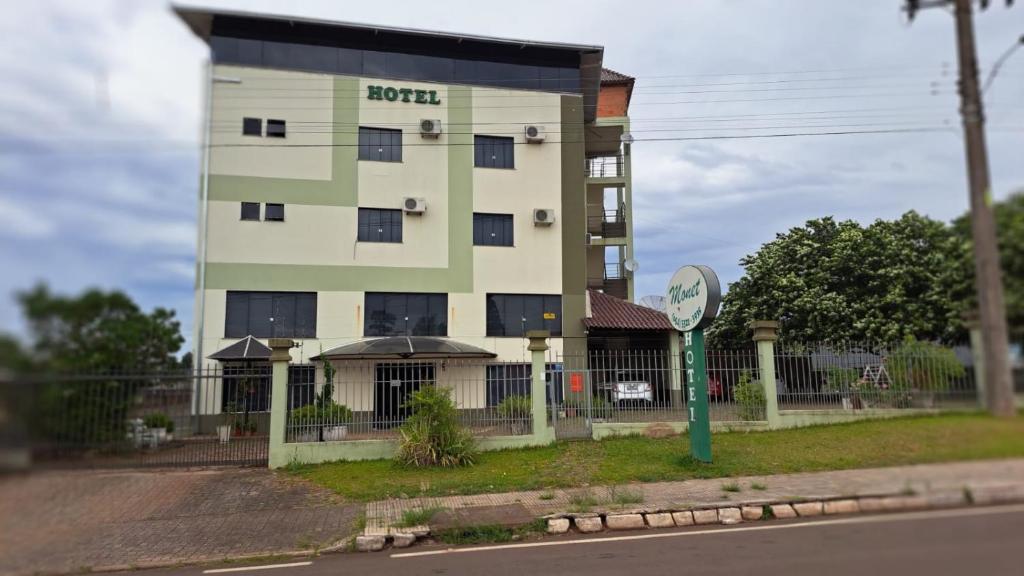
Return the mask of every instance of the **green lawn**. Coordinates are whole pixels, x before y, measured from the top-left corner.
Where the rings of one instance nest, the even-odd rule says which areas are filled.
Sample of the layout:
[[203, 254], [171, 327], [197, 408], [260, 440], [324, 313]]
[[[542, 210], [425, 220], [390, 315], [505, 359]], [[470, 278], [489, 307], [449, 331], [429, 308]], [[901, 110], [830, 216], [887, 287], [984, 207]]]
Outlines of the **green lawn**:
[[1013, 457], [1024, 457], [1024, 415], [1003, 421], [980, 414], [955, 414], [813, 427], [767, 432], [735, 432], [713, 434], [714, 464], [700, 464], [689, 457], [687, 436], [659, 439], [631, 436], [598, 441], [563, 442], [549, 447], [482, 453], [476, 466], [456, 469], [408, 469], [390, 461], [344, 462], [291, 467], [288, 472], [325, 486], [353, 502], [426, 495], [470, 494], [535, 489], [754, 475], [886, 466], [945, 461]]

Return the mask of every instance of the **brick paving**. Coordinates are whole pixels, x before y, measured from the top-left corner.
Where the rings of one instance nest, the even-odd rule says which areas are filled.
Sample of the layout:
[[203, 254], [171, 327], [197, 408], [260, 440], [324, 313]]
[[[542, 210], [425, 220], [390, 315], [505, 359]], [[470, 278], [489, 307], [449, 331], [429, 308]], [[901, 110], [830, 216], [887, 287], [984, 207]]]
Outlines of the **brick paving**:
[[[460, 511], [459, 518], [472, 518], [472, 508], [486, 509], [517, 504], [522, 506], [534, 517], [573, 511], [575, 502], [587, 499], [597, 502], [590, 511], [599, 512], [621, 510], [652, 512], [665, 510], [757, 504], [790, 500], [914, 494], [923, 496], [959, 493], [968, 488], [974, 492], [1011, 491], [1024, 497], [1024, 459], [1011, 459], [822, 472], [639, 484], [614, 487], [593, 487], [574, 489], [529, 491], [479, 495], [394, 499], [370, 503], [366, 509], [366, 533], [372, 535], [387, 534], [407, 510], [451, 509]], [[616, 505], [615, 501], [642, 499], [641, 503]], [[737, 484], [739, 492], [725, 491], [722, 486]]]
[[59, 573], [219, 560], [234, 557], [291, 553], [329, 546], [349, 536], [362, 507], [340, 503], [332, 493], [308, 483], [261, 469], [226, 469], [87, 471], [42, 471], [0, 478], [0, 575]]

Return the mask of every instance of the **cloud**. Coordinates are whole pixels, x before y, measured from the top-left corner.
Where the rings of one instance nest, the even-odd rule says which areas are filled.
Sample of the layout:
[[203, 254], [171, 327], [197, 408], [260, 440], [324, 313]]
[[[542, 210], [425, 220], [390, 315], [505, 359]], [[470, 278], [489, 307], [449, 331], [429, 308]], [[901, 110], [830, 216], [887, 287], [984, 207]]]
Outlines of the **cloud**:
[[0, 197], [0, 235], [26, 240], [33, 240], [52, 236], [55, 230], [55, 223], [43, 214], [31, 208], [20, 205], [11, 200]]

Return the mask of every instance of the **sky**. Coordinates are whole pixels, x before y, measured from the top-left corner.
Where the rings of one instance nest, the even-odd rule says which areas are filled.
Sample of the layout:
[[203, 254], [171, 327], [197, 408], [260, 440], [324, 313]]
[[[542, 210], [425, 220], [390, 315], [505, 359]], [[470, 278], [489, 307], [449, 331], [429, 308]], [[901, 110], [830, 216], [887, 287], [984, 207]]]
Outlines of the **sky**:
[[[631, 106], [637, 294], [662, 294], [673, 271], [683, 264], [706, 264], [716, 270], [724, 286], [742, 276], [739, 259], [793, 226], [824, 215], [867, 222], [913, 210], [948, 221], [967, 209], [967, 187], [957, 105], [954, 20], [945, 10], [928, 10], [909, 25], [896, 0], [690, 0], [675, 2], [517, 1], [514, 10], [482, 10], [479, 1], [448, 2], [226, 1], [205, 0], [202, 5], [330, 19], [528, 39], [604, 45], [605, 66], [638, 78]], [[171, 12], [167, 2], [138, 0], [44, 1], [10, 3], [0, 24], [0, 74], [5, 80], [0, 99], [0, 331], [24, 333], [13, 294], [43, 280], [57, 291], [73, 293], [92, 286], [125, 290], [146, 309], [160, 306], [177, 310], [186, 335], [191, 334], [199, 173], [203, 65], [208, 51]], [[1007, 60], [986, 95], [993, 194], [998, 199], [1024, 187], [1024, 48]], [[994, 61], [1024, 33], [1024, 5], [1006, 9], [998, 1], [975, 21], [983, 79]], [[755, 138], [759, 135], [850, 131], [879, 133]]]

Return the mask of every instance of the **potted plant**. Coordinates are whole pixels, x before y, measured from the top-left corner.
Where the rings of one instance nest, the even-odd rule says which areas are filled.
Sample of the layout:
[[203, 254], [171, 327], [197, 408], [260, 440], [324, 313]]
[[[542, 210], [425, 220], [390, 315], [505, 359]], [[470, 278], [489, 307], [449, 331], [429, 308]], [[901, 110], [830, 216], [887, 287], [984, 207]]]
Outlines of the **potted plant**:
[[826, 381], [823, 387], [824, 392], [831, 394], [836, 394], [840, 396], [843, 409], [849, 410], [854, 408], [854, 403], [851, 396], [857, 391], [858, 373], [858, 369], [852, 368], [831, 367], [827, 369]]
[[511, 395], [506, 397], [498, 404], [497, 409], [498, 414], [501, 419], [510, 424], [512, 435], [518, 435], [525, 434], [530, 428], [532, 409], [532, 400], [530, 395]]
[[898, 394], [896, 401], [902, 403], [903, 407], [910, 406], [916, 396], [919, 400], [918, 404], [923, 408], [935, 408], [936, 394], [948, 391], [952, 380], [965, 377], [966, 369], [956, 356], [953, 350], [937, 344], [908, 339], [887, 358], [888, 371], [894, 393]]
[[220, 443], [229, 443], [232, 434], [234, 415], [236, 410], [236, 406], [233, 402], [229, 402], [224, 408], [222, 415], [224, 419], [223, 423], [216, 427], [218, 436]]
[[320, 417], [324, 441], [337, 441], [344, 440], [347, 436], [348, 428], [347, 423], [351, 422], [352, 416], [352, 412], [346, 406], [332, 402], [320, 408]]
[[352, 412], [345, 406], [331, 402], [322, 406], [314, 403], [292, 410], [289, 416], [289, 427], [293, 432], [293, 441], [301, 442], [336, 441], [345, 439], [348, 429], [347, 423], [351, 422]]
[[146, 415], [143, 419], [143, 424], [155, 437], [157, 445], [172, 440], [175, 422], [162, 412], [156, 412]]

